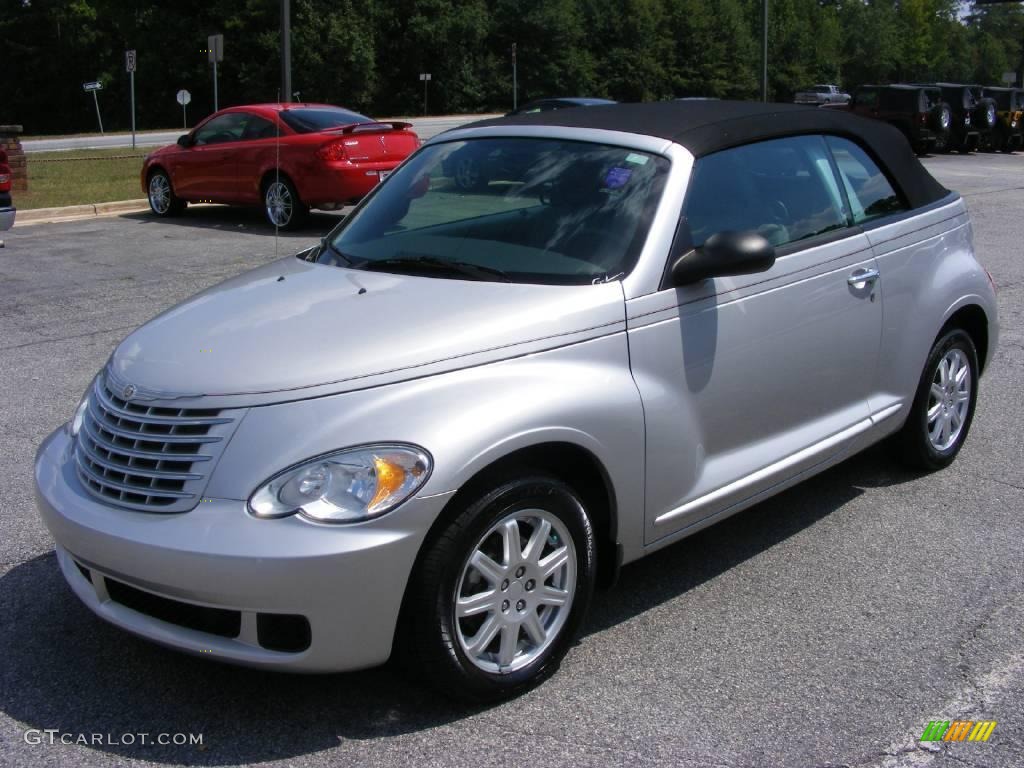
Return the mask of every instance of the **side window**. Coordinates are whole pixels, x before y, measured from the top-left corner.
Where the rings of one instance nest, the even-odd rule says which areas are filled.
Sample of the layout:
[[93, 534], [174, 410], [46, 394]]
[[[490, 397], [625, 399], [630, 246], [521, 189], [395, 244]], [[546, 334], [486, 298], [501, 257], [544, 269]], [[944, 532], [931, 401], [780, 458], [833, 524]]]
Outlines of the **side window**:
[[761, 142], [715, 153], [698, 160], [688, 189], [685, 213], [693, 247], [699, 247], [713, 234], [724, 231], [756, 231], [777, 247], [845, 227], [847, 222], [842, 195], [839, 189], [824, 140], [821, 136], [802, 136]]
[[213, 144], [240, 140], [250, 115], [238, 112], [234, 112], [218, 116], [208, 122], [196, 131], [194, 138], [197, 145]]
[[253, 115], [249, 118], [242, 135], [242, 140], [250, 140], [274, 138], [277, 134], [277, 128], [274, 123], [259, 116]]
[[861, 89], [857, 91], [854, 101], [856, 106], [870, 108], [875, 108], [878, 104], [878, 91], [871, 89]]
[[854, 223], [860, 223], [908, 209], [882, 171], [863, 149], [853, 142], [846, 139], [831, 136], [826, 139], [835, 160], [852, 209]]

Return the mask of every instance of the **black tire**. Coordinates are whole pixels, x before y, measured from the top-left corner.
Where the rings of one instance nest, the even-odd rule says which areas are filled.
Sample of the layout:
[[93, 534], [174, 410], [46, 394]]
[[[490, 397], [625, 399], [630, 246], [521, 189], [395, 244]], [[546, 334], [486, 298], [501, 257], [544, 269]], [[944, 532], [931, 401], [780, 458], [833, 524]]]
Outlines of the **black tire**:
[[928, 118], [928, 124], [930, 129], [934, 132], [939, 133], [948, 134], [952, 123], [952, 113], [948, 104], [940, 103], [935, 106], [931, 111]]
[[[577, 493], [558, 479], [524, 469], [520, 477], [499, 482], [458, 508], [450, 522], [426, 541], [409, 581], [396, 640], [395, 659], [415, 681], [424, 681], [445, 695], [476, 703], [496, 701], [522, 694], [554, 673], [574, 640], [590, 604], [596, 573], [596, 543], [589, 517]], [[526, 590], [547, 587], [547, 578], [534, 582], [528, 573], [509, 570], [500, 585], [492, 581], [497, 608], [466, 618], [455, 618], [457, 593], [463, 588], [464, 575], [471, 575], [469, 557], [493, 540], [484, 535], [515, 512], [535, 510], [557, 518], [567, 532], [576, 555], [574, 591], [567, 613], [545, 643], [528, 650], [531, 641], [525, 629], [514, 628], [516, 654], [522, 667], [506, 672], [485, 670], [472, 660], [463, 645], [467, 628], [465, 622], [480, 621], [472, 637], [489, 621], [499, 625], [517, 607]], [[553, 535], [559, 545], [562, 537], [553, 526], [537, 557], [546, 552]], [[517, 521], [515, 530], [528, 533], [526, 547], [539, 526], [532, 528]], [[500, 643], [503, 634], [500, 629], [481, 651]], [[540, 610], [542, 623], [544, 607], [522, 609], [521, 615]], [[515, 606], [504, 600], [501, 591], [509, 595]], [[527, 663], [528, 651], [537, 655]]]
[[[967, 438], [973, 418], [977, 397], [979, 368], [976, 349], [971, 337], [961, 328], [952, 328], [942, 333], [930, 352], [915, 395], [911, 410], [905, 423], [894, 442], [901, 460], [914, 469], [933, 471], [944, 468], [953, 462]], [[944, 403], [937, 400], [932, 390], [933, 382], [940, 376], [939, 364], [954, 350], [959, 350], [966, 360], [970, 378], [970, 388], [966, 411], [958, 433], [949, 445], [941, 448], [935, 446], [929, 436], [929, 409]]]
[[175, 195], [172, 183], [167, 173], [160, 167], [150, 172], [147, 178], [147, 197], [152, 213], [163, 218], [178, 216], [185, 210], [187, 203]]
[[286, 231], [294, 230], [300, 227], [305, 222], [309, 209], [301, 200], [294, 185], [289, 178], [283, 175], [277, 177], [272, 175], [265, 179], [261, 189], [262, 205], [263, 214], [270, 226]]

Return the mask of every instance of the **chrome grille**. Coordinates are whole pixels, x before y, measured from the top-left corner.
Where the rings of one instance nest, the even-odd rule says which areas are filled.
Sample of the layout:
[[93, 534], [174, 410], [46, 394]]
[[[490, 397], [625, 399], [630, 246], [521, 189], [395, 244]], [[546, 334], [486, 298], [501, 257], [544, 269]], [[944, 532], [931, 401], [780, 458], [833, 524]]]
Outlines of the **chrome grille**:
[[102, 376], [97, 379], [89, 396], [87, 411], [77, 438], [75, 456], [78, 475], [84, 486], [95, 496], [107, 502], [134, 509], [161, 512], [181, 512], [192, 508], [198, 503], [212, 469], [234, 427], [235, 420], [218, 410], [206, 409], [157, 407], [125, 400], [111, 392]]

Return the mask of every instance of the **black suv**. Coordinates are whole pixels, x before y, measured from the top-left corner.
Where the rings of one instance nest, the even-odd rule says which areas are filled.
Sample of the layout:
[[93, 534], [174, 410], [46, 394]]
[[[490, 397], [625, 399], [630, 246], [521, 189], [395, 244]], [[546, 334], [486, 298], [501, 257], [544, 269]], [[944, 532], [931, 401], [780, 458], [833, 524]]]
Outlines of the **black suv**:
[[997, 112], [995, 102], [990, 98], [984, 97], [980, 86], [949, 83], [937, 83], [933, 85], [941, 90], [943, 100], [950, 105], [952, 116], [951, 134], [948, 149], [954, 149], [965, 154], [978, 148], [980, 144], [987, 142], [996, 124]]
[[996, 125], [989, 138], [989, 148], [998, 151], [1009, 152], [1024, 147], [1024, 98], [1024, 89], [1001, 87], [985, 87], [982, 94], [994, 100], [997, 108], [997, 120]]
[[850, 110], [857, 114], [881, 120], [891, 124], [904, 133], [916, 153], [923, 154], [932, 149], [943, 152], [949, 144], [952, 126], [952, 109], [943, 102], [941, 91], [937, 88], [924, 86], [895, 84], [891, 85], [867, 85], [857, 88], [850, 103]]

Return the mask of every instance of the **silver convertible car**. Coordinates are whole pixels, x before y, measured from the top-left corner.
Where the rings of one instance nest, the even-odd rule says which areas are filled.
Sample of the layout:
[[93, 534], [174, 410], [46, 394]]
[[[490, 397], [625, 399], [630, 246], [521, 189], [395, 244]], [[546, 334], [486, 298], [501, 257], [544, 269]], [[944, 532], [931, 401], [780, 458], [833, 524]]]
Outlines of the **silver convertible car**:
[[[259, 667], [308, 672], [358, 669], [395, 659], [443, 691], [478, 701], [514, 695], [551, 674], [574, 641], [596, 586], [612, 582], [619, 568], [808, 477], [887, 437], [898, 457], [925, 471], [952, 463], [968, 435], [980, 382], [998, 339], [994, 287], [975, 255], [965, 202], [930, 177], [896, 129], [852, 115], [791, 105], [706, 101], [589, 107], [486, 121], [440, 135], [413, 154], [316, 247], [220, 283], [151, 320], [119, 344], [68, 422], [42, 443], [34, 466], [39, 510], [56, 542], [57, 560], [74, 593], [100, 617], [149, 640], [209, 658]], [[515, 173], [466, 192], [445, 174], [446, 158], [470, 144], [489, 157], [515, 157]]]

